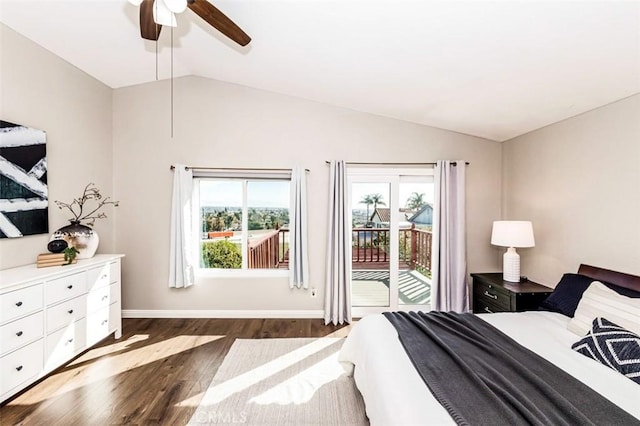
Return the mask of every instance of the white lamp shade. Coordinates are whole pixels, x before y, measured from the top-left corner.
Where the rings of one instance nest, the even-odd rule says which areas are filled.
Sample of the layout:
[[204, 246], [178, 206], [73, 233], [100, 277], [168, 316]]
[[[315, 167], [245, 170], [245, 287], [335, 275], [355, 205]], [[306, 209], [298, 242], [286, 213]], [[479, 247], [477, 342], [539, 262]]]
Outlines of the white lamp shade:
[[528, 221], [494, 221], [493, 226], [491, 240], [491, 244], [506, 247], [534, 247], [535, 243], [533, 231], [532, 222]]

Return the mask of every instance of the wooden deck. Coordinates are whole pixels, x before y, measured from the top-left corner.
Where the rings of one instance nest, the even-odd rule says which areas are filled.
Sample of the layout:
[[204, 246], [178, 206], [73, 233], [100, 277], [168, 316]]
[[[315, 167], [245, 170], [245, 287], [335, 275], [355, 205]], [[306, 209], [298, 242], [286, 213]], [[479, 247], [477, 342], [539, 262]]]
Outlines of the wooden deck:
[[[352, 274], [352, 306], [389, 306], [389, 272], [378, 270], [359, 270], [353, 269]], [[431, 297], [431, 281], [416, 271], [409, 271], [408, 269], [400, 271], [398, 287], [399, 293], [399, 303], [409, 305], [429, 305]]]

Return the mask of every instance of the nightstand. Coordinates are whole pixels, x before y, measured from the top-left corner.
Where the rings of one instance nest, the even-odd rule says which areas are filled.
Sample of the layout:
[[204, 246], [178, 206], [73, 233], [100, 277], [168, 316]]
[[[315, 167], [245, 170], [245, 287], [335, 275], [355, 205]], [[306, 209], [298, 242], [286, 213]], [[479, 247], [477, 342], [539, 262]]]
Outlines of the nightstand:
[[537, 310], [539, 305], [553, 290], [553, 289], [531, 281], [525, 281], [518, 283], [507, 282], [502, 279], [502, 273], [476, 273], [471, 275], [473, 279], [473, 313], [480, 313], [507, 312], [519, 312], [531, 310]]

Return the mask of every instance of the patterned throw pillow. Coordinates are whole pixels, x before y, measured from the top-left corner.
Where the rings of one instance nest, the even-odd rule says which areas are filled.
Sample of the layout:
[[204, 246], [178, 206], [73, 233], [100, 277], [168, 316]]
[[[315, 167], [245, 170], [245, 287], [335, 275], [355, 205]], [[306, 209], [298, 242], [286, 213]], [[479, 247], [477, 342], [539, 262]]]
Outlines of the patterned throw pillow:
[[626, 297], [607, 287], [602, 283], [598, 281], [594, 281], [584, 293], [572, 318], [567, 325], [567, 329], [581, 337], [586, 335], [589, 331], [592, 325], [593, 320], [598, 317], [605, 318], [634, 333], [640, 335], [640, 299]]
[[598, 317], [593, 322], [591, 331], [582, 339], [572, 345], [572, 349], [609, 367], [619, 372], [640, 385], [640, 336], [637, 335], [603, 318]]

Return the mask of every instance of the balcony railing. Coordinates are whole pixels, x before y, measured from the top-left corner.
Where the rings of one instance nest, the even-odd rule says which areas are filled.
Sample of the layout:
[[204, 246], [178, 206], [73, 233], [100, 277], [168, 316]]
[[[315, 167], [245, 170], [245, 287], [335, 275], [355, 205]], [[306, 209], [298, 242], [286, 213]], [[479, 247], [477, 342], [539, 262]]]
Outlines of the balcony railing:
[[258, 239], [250, 240], [248, 244], [248, 250], [247, 257], [249, 269], [267, 269], [288, 268], [288, 229], [278, 229], [265, 234]]
[[[354, 228], [352, 236], [352, 260], [354, 267], [358, 269], [387, 267], [390, 260], [389, 239], [389, 228]], [[413, 228], [409, 229], [399, 229], [399, 259], [402, 269], [403, 265], [412, 271], [418, 267], [431, 272], [432, 233], [428, 231]]]
[[[352, 236], [352, 261], [355, 269], [375, 268], [387, 268], [390, 260], [389, 239], [390, 230], [386, 228], [354, 228]], [[249, 241], [247, 257], [249, 269], [275, 269], [288, 267], [289, 254], [288, 229], [279, 229], [267, 233], [256, 239]], [[410, 229], [400, 229], [399, 238], [399, 260], [401, 269], [407, 269], [411, 270], [420, 269], [431, 272], [432, 232], [412, 228]]]

